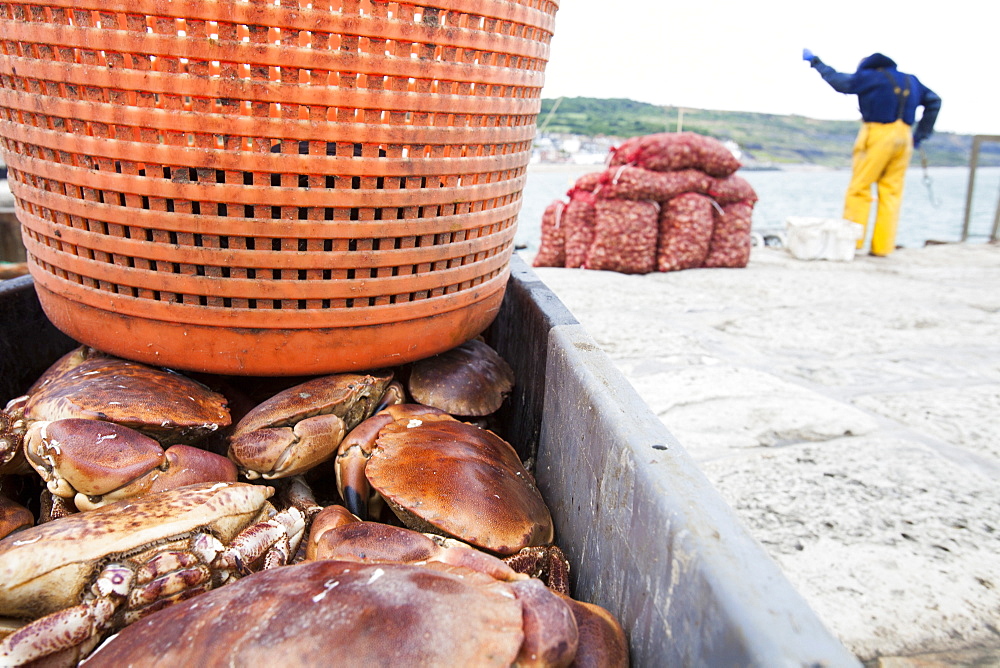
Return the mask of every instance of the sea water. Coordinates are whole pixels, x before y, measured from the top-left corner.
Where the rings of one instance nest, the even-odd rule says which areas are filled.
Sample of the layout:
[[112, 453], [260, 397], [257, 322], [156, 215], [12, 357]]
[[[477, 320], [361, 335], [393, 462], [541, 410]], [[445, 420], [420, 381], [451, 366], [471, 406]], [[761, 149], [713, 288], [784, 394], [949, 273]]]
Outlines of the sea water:
[[[759, 199], [753, 210], [753, 229], [764, 233], [784, 230], [785, 220], [791, 216], [838, 218], [842, 216], [844, 194], [850, 178], [850, 170], [810, 169], [803, 168], [772, 171], [741, 171], [737, 173], [752, 185]], [[922, 247], [928, 241], [955, 242], [961, 240], [971, 171], [966, 167], [933, 167], [925, 170], [916, 165], [908, 170], [896, 242], [906, 248]], [[529, 251], [537, 251], [540, 240], [540, 222], [545, 209], [556, 198], [567, 202], [566, 192], [583, 173], [602, 170], [602, 166], [550, 165], [530, 165], [523, 193], [523, 200], [515, 242]], [[1000, 167], [979, 167], [975, 173], [968, 242], [985, 242], [989, 237], [1000, 200]]]

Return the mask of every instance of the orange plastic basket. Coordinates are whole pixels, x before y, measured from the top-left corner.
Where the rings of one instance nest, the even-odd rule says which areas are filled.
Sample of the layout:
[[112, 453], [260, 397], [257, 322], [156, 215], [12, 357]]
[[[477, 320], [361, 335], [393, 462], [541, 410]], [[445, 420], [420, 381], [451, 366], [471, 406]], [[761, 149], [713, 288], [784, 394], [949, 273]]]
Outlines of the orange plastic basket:
[[475, 336], [491, 323], [505, 288], [557, 2], [550, 0], [430, 0], [422, 2], [267, 0], [51, 0], [39, 2], [0, 1], [0, 136], [32, 274], [44, 310], [56, 326], [76, 340], [131, 359], [182, 369], [241, 375], [297, 375], [396, 365], [434, 354]]

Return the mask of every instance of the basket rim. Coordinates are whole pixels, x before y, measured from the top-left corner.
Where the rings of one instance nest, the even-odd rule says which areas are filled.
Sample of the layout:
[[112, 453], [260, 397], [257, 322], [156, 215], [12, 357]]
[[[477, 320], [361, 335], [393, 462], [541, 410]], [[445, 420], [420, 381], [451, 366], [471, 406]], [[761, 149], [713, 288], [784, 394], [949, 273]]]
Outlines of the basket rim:
[[[496, 32], [485, 25], [482, 30], [456, 26], [440, 27], [426, 20], [416, 25], [413, 21], [369, 15], [347, 14], [306, 7], [287, 8], [271, 4], [199, 0], [195, 2], [161, 2], [153, 0], [48, 0], [43, 3], [27, 0], [10, 0], [11, 4], [59, 8], [72, 11], [88, 10], [97, 12], [153, 16], [167, 18], [241, 25], [272, 27], [295, 31], [340, 34], [382, 40], [421, 42], [445, 47], [468, 49], [481, 48], [487, 41], [491, 50], [507, 54], [544, 59], [548, 52], [548, 40], [530, 39]], [[550, 39], [554, 28], [554, 14], [513, 1], [477, 0], [471, 12], [465, 0], [437, 0], [422, 2], [418, 1], [406, 4], [417, 7], [480, 17], [487, 22], [497, 21], [533, 27]], [[114, 45], [92, 40], [86, 41], [84, 35], [112, 37], [129, 31], [76, 27], [37, 21], [21, 22], [0, 20], [6, 29], [11, 27], [10, 38], [19, 40], [36, 34], [35, 28], [47, 25], [59, 25], [58, 34], [75, 48], [101, 50]], [[45, 44], [52, 43], [53, 35], [40, 36], [35, 41]], [[161, 53], [163, 57], [191, 57], [190, 53]], [[527, 53], [515, 46], [527, 47]], [[201, 48], [207, 45], [199, 40]]]

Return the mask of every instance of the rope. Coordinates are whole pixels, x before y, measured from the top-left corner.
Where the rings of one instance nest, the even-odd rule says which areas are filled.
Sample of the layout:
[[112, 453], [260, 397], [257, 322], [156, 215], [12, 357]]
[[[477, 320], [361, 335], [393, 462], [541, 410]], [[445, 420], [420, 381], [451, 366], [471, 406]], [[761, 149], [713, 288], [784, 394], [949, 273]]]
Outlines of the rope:
[[920, 154], [922, 168], [923, 170], [923, 183], [927, 189], [930, 202], [936, 208], [940, 207], [940, 203], [934, 196], [932, 185], [932, 180], [928, 172], [928, 162], [926, 154], [923, 147], [919, 147], [918, 150]]
[[625, 169], [631, 166], [630, 164], [623, 164], [615, 173], [612, 178], [611, 185], [617, 185], [621, 175]]

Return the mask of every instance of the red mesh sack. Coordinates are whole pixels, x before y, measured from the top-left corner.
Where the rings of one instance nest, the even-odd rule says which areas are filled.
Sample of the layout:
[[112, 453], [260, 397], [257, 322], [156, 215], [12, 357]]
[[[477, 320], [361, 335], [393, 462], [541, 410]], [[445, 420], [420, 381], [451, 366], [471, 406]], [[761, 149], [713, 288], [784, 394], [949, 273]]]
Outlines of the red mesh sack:
[[655, 270], [659, 204], [655, 202], [611, 199], [597, 199], [595, 206], [595, 225], [593, 241], [586, 259], [585, 269], [608, 270], [632, 274], [648, 273]]
[[715, 205], [710, 197], [696, 193], [686, 193], [678, 196], [664, 203], [659, 218], [659, 231], [657, 257], [657, 270], [664, 272], [700, 267], [708, 253], [713, 233]]
[[658, 172], [634, 166], [621, 166], [604, 171], [606, 183], [601, 187], [600, 196], [608, 198], [619, 198], [663, 202], [682, 194], [690, 192], [707, 193], [714, 184], [714, 179], [700, 170], [688, 169], [666, 172]]
[[698, 169], [716, 177], [725, 177], [735, 172], [741, 165], [732, 153], [719, 141], [710, 137], [691, 132], [661, 133], [634, 137], [625, 141], [611, 152], [610, 166], [614, 167], [626, 164], [630, 164], [656, 171], [671, 171], [690, 168]]
[[702, 266], [709, 267], [743, 268], [749, 261], [752, 243], [750, 234], [752, 223], [753, 204], [745, 201], [724, 205], [721, 212], [715, 211], [715, 222], [708, 254]]
[[562, 224], [562, 217], [567, 204], [561, 200], [554, 200], [545, 210], [542, 217], [540, 247], [533, 261], [533, 267], [564, 267], [566, 261], [564, 228]]
[[736, 174], [733, 174], [727, 177], [715, 179], [707, 192], [721, 205], [730, 204], [743, 201], [753, 204], [757, 202], [758, 198], [755, 191], [748, 181]]
[[569, 268], [578, 268], [584, 266], [594, 235], [595, 197], [593, 193], [573, 188], [569, 193], [570, 199], [563, 213], [562, 222], [565, 238], [565, 266]]
[[604, 172], [591, 172], [578, 177], [574, 184], [573, 189], [593, 192], [607, 180]]

